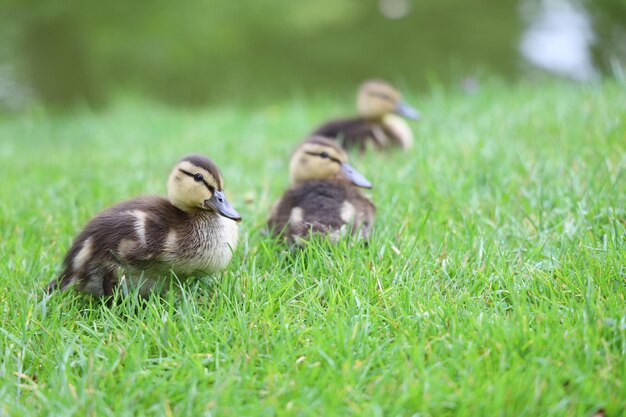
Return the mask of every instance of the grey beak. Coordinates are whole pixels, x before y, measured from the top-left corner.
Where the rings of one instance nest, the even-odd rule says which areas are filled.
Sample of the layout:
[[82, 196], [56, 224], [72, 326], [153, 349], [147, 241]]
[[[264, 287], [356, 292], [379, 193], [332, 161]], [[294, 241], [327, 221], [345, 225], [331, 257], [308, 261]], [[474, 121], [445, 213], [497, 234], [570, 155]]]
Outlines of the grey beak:
[[225, 197], [222, 191], [216, 190], [211, 198], [204, 201], [205, 206], [213, 208], [216, 211], [222, 216], [233, 220], [238, 222], [242, 220], [242, 218], [238, 212], [232, 207]]
[[395, 112], [400, 115], [409, 119], [414, 120], [419, 120], [421, 116], [419, 112], [416, 109], [409, 105], [405, 102], [399, 102], [396, 107], [396, 108]]
[[341, 166], [341, 172], [344, 177], [354, 185], [358, 187], [367, 188], [369, 189], [372, 188], [372, 184], [360, 173], [348, 164], [344, 162]]

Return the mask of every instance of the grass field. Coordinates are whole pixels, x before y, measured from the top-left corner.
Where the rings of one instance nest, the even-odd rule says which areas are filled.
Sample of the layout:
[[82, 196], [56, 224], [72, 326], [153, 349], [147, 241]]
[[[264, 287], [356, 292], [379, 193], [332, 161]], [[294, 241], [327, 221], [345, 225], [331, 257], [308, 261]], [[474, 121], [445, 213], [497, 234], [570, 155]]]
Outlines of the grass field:
[[[407, 97], [425, 116], [414, 128], [417, 146], [409, 152], [355, 155], [352, 163], [375, 184], [371, 194], [378, 208], [375, 232], [368, 247], [344, 241], [333, 247], [320, 241], [292, 254], [262, 233], [270, 206], [286, 186], [289, 151], [308, 130], [330, 115], [344, 114], [352, 105], [352, 97], [296, 96], [292, 100], [256, 108], [220, 107], [179, 111], [136, 99], [121, 99], [99, 114], [85, 109], [57, 115], [39, 110], [0, 117], [0, 255], [0, 357], [0, 415], [118, 416], [306, 415], [411, 416], [590, 416], [603, 409], [608, 417], [626, 414], [626, 87], [616, 82], [584, 86], [549, 82], [508, 85], [493, 80], [472, 95], [434, 86], [429, 93]], [[54, 277], [73, 237], [91, 216], [108, 205], [141, 194], [164, 194], [167, 175], [177, 159], [192, 152], [210, 155], [222, 169], [228, 198], [244, 217], [240, 246], [232, 263], [223, 273], [197, 281], [141, 307], [134, 297], [112, 307], [71, 292], [43, 296], [44, 285]]]

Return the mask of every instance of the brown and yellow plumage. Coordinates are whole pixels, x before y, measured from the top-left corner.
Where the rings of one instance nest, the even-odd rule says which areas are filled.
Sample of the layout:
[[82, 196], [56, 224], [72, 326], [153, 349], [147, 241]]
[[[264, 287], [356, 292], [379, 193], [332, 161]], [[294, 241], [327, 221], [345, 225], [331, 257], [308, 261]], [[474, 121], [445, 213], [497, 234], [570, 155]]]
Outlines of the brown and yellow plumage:
[[344, 231], [360, 237], [368, 237], [374, 220], [375, 208], [374, 204], [355, 187], [371, 188], [370, 182], [347, 163], [347, 155], [335, 141], [320, 137], [312, 137], [301, 144], [295, 152], [290, 162], [290, 175], [293, 186], [287, 190], [273, 208], [268, 225], [273, 234], [282, 236], [290, 243], [295, 243], [307, 238], [312, 234], [324, 235], [336, 240]]
[[351, 118], [332, 120], [323, 124], [314, 130], [312, 134], [336, 139], [346, 150], [355, 148], [363, 151], [370, 146], [379, 149], [396, 146], [406, 150], [413, 145], [413, 135], [409, 126], [400, 116], [415, 120], [419, 119], [419, 113], [403, 101], [400, 92], [389, 84], [380, 80], [370, 80], [360, 86], [357, 96], [357, 109], [360, 116]]
[[63, 272], [49, 284], [49, 290], [58, 289], [62, 290], [72, 286], [79, 291], [99, 296], [111, 295], [122, 279], [138, 288], [141, 294], [148, 294], [156, 284], [166, 282], [173, 272], [179, 278], [201, 275], [224, 268], [229, 262], [238, 240], [238, 227], [235, 222], [242, 219], [224, 197], [221, 172], [212, 161], [202, 156], [192, 155], [180, 161], [170, 175], [168, 183], [168, 199], [156, 196], [136, 198], [106, 209], [92, 219], [74, 241], [63, 262]]

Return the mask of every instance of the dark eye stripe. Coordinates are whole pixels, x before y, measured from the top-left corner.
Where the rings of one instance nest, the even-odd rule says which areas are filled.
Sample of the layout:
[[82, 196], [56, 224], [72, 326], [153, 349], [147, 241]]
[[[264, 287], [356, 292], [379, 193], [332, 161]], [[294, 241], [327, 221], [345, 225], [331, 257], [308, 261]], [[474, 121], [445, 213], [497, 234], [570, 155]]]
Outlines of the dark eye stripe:
[[[206, 180], [202, 176], [202, 181], [203, 183], [212, 194], [215, 193], [215, 187], [212, 186], [208, 184]], [[180, 168], [179, 169], [180, 171], [186, 175], [187, 175], [193, 178], [197, 181], [196, 176], [197, 175], [187, 171]]]
[[329, 155], [325, 152], [318, 153], [316, 152], [305, 151], [306, 154], [314, 156], [318, 156], [325, 159], [329, 159], [335, 162], [340, 164], [342, 163], [340, 160]]
[[391, 101], [392, 99], [390, 96], [384, 93], [374, 92], [370, 93], [371, 96], [377, 97], [382, 99]]
[[[305, 151], [305, 153], [309, 155], [321, 157], [325, 159], [330, 159], [330, 160], [339, 164], [343, 164], [342, 163], [340, 160], [329, 155], [325, 152], [318, 153], [314, 152]], [[323, 156], [323, 154], [326, 154], [326, 156]]]

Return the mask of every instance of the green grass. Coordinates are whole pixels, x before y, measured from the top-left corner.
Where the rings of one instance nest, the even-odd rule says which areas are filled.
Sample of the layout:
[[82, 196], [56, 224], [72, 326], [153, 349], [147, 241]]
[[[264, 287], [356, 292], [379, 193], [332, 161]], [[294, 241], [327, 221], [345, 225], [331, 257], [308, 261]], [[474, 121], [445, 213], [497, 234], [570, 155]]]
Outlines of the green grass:
[[[0, 126], [0, 234], [0, 308], [0, 415], [127, 416], [277, 415], [434, 416], [588, 416], [603, 408], [610, 417], [626, 414], [626, 103], [623, 84], [611, 82], [588, 86], [553, 83], [509, 85], [488, 81], [475, 96], [435, 87], [427, 94], [408, 96], [424, 113], [424, 120], [414, 126], [417, 145], [412, 151], [355, 156], [352, 163], [376, 185], [371, 194], [378, 208], [374, 234], [368, 247], [344, 241], [333, 247], [320, 241], [292, 254], [262, 233], [270, 206], [286, 186], [289, 151], [318, 122], [352, 107], [352, 97], [302, 96], [251, 110], [228, 106], [198, 110], [175, 110], [134, 99], [122, 99], [101, 114], [83, 110], [57, 116], [38, 110], [23, 115], [3, 116]], [[165, 180], [173, 163], [190, 151], [210, 155], [222, 169], [229, 199], [244, 217], [240, 247], [228, 270], [142, 305], [133, 297], [111, 308], [71, 292], [44, 296], [42, 288], [53, 278], [72, 239], [89, 218], [104, 207], [139, 194], [165, 193]]]

